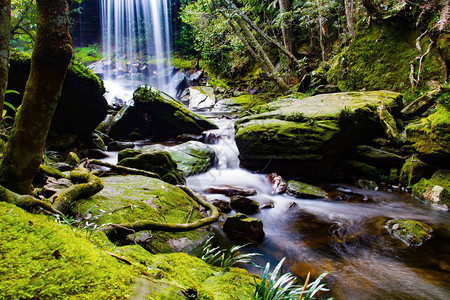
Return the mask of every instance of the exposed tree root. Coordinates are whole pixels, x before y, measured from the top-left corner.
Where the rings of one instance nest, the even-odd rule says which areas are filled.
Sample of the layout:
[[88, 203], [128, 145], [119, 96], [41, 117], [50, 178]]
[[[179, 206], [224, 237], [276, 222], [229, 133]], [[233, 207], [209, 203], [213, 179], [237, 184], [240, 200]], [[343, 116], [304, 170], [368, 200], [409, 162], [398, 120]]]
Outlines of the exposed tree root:
[[219, 218], [219, 213], [216, 207], [200, 198], [189, 187], [180, 185], [178, 186], [189, 195], [194, 200], [211, 211], [211, 216], [200, 219], [190, 223], [163, 223], [146, 220], [141, 220], [130, 223], [118, 224], [109, 224], [99, 230], [105, 232], [108, 237], [112, 239], [123, 239], [129, 234], [145, 230], [154, 230], [172, 232], [180, 232], [191, 231], [213, 223]]
[[13, 204], [19, 207], [28, 211], [39, 208], [41, 208], [51, 213], [56, 214], [63, 215], [60, 211], [54, 208], [51, 204], [44, 201], [38, 199], [30, 195], [21, 195], [11, 191], [0, 185], [0, 201], [1, 201]]
[[56, 198], [53, 204], [54, 208], [61, 211], [65, 213], [69, 211], [71, 205], [78, 200], [82, 198], [86, 198], [95, 195], [103, 189], [103, 184], [102, 180], [98, 177], [91, 174], [84, 166], [84, 164], [80, 164], [78, 167], [71, 171], [70, 176], [72, 181], [81, 182], [66, 189]]
[[107, 167], [114, 171], [119, 172], [121, 172], [132, 175], [141, 175], [162, 180], [160, 176], [156, 173], [151, 172], [134, 168], [116, 165], [97, 160], [93, 159], [95, 160], [89, 160], [90, 164], [93, 164]]

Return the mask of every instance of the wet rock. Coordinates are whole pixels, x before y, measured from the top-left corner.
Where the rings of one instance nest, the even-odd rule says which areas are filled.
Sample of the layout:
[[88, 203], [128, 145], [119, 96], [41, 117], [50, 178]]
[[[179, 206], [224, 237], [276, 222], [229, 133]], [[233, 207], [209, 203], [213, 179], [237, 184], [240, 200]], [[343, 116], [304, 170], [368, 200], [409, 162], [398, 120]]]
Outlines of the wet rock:
[[180, 102], [160, 92], [153, 88], [145, 87], [139, 87], [133, 94], [134, 105], [125, 105], [114, 118], [107, 133], [114, 139], [142, 139], [146, 138], [155, 139], [160, 139], [173, 138], [183, 133], [200, 134], [206, 130], [213, 129], [217, 129], [217, 126], [205, 118], [190, 111]]
[[361, 188], [373, 190], [378, 190], [378, 186], [376, 182], [371, 180], [369, 180], [359, 179], [355, 184], [359, 187]]
[[249, 189], [249, 190], [226, 186], [222, 186], [224, 187], [212, 187], [205, 190], [204, 192], [210, 194], [221, 194], [225, 195], [229, 197], [238, 195], [243, 196], [251, 196], [256, 195], [256, 190]]
[[286, 190], [287, 185], [285, 180], [279, 175], [276, 173], [272, 173], [268, 175], [267, 176], [267, 177], [269, 181], [272, 185], [272, 194], [283, 194]]
[[379, 169], [371, 165], [361, 162], [353, 160], [346, 160], [343, 165], [343, 168], [345, 176], [349, 177], [363, 177], [369, 179], [373, 179], [378, 180], [380, 176], [382, 173]]
[[287, 194], [295, 197], [298, 198], [314, 199], [321, 198], [326, 198], [329, 196], [328, 195], [325, 191], [318, 187], [301, 182], [293, 180], [292, 180], [287, 183]]
[[204, 75], [202, 70], [201, 70], [194, 73], [189, 77], [188, 84], [192, 86], [193, 85], [199, 84], [203, 76]]
[[417, 155], [412, 155], [404, 164], [400, 171], [400, 175], [399, 180], [402, 185], [407, 187], [415, 184], [421, 180], [419, 179], [426, 178], [430, 178], [433, 173], [433, 167], [430, 166], [421, 161]]
[[189, 108], [194, 109], [203, 109], [210, 108], [214, 107], [214, 106], [216, 102], [214, 93], [214, 89], [212, 87], [196, 86], [194, 87], [190, 87]]
[[231, 234], [237, 234], [242, 237], [247, 238], [251, 241], [257, 241], [261, 242], [263, 239], [265, 234], [263, 228], [263, 224], [261, 220], [257, 218], [252, 218], [242, 213], [238, 213], [234, 215], [227, 218], [223, 226], [224, 232]]
[[395, 236], [401, 240], [410, 247], [416, 247], [421, 246], [424, 242], [428, 240], [432, 237], [431, 233], [433, 232], [432, 228], [428, 225], [422, 222], [411, 220], [401, 219], [403, 220], [392, 220], [387, 222], [386, 227], [391, 235]]
[[233, 196], [232, 198], [231, 196], [230, 206], [235, 210], [242, 213], [249, 214], [253, 214], [258, 212], [259, 210], [259, 203], [255, 200], [246, 197], [240, 196]]
[[182, 134], [175, 137], [177, 142], [182, 142], [195, 141], [202, 142], [204, 139], [205, 138], [204, 135], [186, 134]]
[[113, 141], [110, 143], [109, 143], [107, 147], [108, 151], [118, 151], [129, 148], [132, 149], [135, 147], [135, 144], [131, 142]]
[[160, 176], [163, 181], [173, 184], [185, 184], [185, 179], [183, 175], [177, 168], [177, 164], [172, 158], [170, 154], [166, 151], [158, 150], [153, 150], [132, 157], [125, 158], [119, 161], [118, 165], [140, 169], [150, 171], [156, 173]]
[[215, 207], [219, 208], [221, 212], [226, 213], [230, 212], [232, 209], [230, 205], [230, 202], [226, 200], [222, 199], [213, 199], [215, 200], [211, 200], [211, 202]]
[[102, 137], [96, 132], [94, 132], [91, 136], [90, 142], [89, 145], [90, 146], [93, 148], [100, 149], [98, 150], [106, 151], [106, 146], [104, 141]]
[[[73, 208], [74, 213], [84, 214], [90, 208], [93, 217], [89, 221], [100, 225], [107, 223], [118, 224], [141, 220], [168, 223], [179, 223], [185, 217], [190, 215], [190, 221], [193, 222], [204, 217], [195, 201], [180, 188], [157, 179], [136, 175], [110, 176], [102, 178], [104, 189], [94, 196], [80, 200]], [[149, 232], [144, 231], [133, 237], [144, 247], [152, 253], [159, 253], [179, 251], [189, 251], [198, 246], [210, 235], [210, 230], [206, 227], [192, 231], [180, 233], [176, 233], [153, 231]], [[187, 238], [188, 243], [178, 243], [173, 241]], [[180, 249], [181, 244], [186, 247]]]
[[59, 162], [57, 163], [56, 163], [52, 165], [53, 167], [54, 168], [62, 172], [68, 171], [72, 170], [73, 167], [67, 163], [63, 162]]
[[359, 145], [355, 147], [357, 156], [357, 160], [359, 160], [378, 167], [385, 167], [389, 168], [390, 167], [401, 166], [404, 162], [404, 158], [394, 153], [379, 149], [370, 146], [364, 145]]
[[401, 94], [385, 91], [358, 92], [323, 94], [302, 99], [286, 98], [280, 99], [259, 107], [261, 113], [248, 116], [236, 121], [236, 141], [240, 154], [240, 160], [242, 165], [251, 169], [262, 170], [266, 172], [276, 171], [283, 174], [313, 178], [326, 178], [332, 175], [331, 170], [336, 167], [354, 146], [369, 138], [373, 131], [379, 124], [374, 117], [375, 107], [382, 105], [389, 107], [400, 105]]
[[89, 149], [88, 152], [88, 157], [91, 158], [98, 159], [102, 159], [108, 157], [108, 156], [104, 151], [97, 149]]
[[54, 195], [54, 194], [58, 193], [67, 188], [73, 185], [73, 184], [70, 180], [65, 178], [61, 178], [57, 179], [51, 177], [49, 178], [48, 178], [46, 183], [43, 187], [43, 196], [48, 199]]
[[417, 197], [422, 201], [434, 207], [437, 207], [446, 210], [448, 210], [450, 203], [450, 171], [446, 170], [439, 170], [429, 179], [422, 178], [419, 182], [414, 185], [412, 191], [413, 196]]
[[443, 169], [450, 169], [450, 110], [449, 110], [443, 106], [438, 105], [436, 112], [425, 118], [423, 118], [417, 122], [409, 125], [405, 129], [407, 138], [412, 144], [422, 161], [439, 167]]
[[273, 203], [270, 203], [262, 205], [261, 204], [260, 209], [268, 209], [273, 208], [275, 207]]

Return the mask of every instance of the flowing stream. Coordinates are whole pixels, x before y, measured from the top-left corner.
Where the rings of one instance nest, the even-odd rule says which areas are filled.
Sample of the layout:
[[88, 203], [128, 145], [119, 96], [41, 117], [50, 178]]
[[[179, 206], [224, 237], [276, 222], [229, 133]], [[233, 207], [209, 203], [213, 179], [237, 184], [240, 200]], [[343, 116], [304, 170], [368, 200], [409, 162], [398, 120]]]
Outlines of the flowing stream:
[[[450, 269], [449, 218], [447, 212], [433, 209], [411, 198], [410, 194], [367, 190], [345, 184], [318, 184], [331, 194], [344, 196], [337, 200], [315, 200], [299, 199], [286, 195], [272, 195], [272, 187], [265, 174], [252, 173], [239, 167], [238, 150], [234, 141], [234, 121], [225, 119], [213, 119], [220, 128], [209, 132], [218, 160], [216, 166], [207, 172], [187, 179], [188, 185], [207, 196], [209, 200], [216, 199], [228, 199], [225, 195], [205, 193], [209, 187], [229, 186], [257, 190], [257, 195], [249, 197], [256, 200], [262, 205], [272, 203], [274, 207], [262, 210], [251, 217], [261, 218], [264, 224], [265, 238], [261, 245], [248, 246], [245, 251], [264, 254], [253, 259], [257, 264], [264, 265], [269, 260], [273, 268], [282, 258], [286, 257], [285, 267], [295, 275], [304, 279], [309, 271], [315, 277], [326, 271], [331, 273], [326, 280], [332, 291], [319, 297], [327, 298], [332, 296], [338, 299], [450, 299], [450, 279], [448, 275]], [[408, 248], [400, 241], [391, 237], [383, 226], [388, 219], [404, 219], [422, 220], [434, 228], [434, 237], [419, 248]], [[215, 228], [218, 243], [228, 248], [232, 243], [217, 224]], [[252, 272], [261, 273], [261, 269], [249, 268]]]

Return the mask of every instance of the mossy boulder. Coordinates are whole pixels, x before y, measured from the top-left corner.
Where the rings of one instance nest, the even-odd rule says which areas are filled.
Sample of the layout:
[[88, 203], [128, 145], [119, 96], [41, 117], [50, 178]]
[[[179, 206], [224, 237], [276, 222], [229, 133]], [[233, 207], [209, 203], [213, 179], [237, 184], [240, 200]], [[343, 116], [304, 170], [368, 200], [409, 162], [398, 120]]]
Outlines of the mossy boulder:
[[404, 164], [401, 169], [399, 178], [400, 182], [403, 186], [411, 186], [417, 183], [423, 178], [430, 178], [433, 173], [433, 167], [422, 162], [417, 156], [418, 155], [414, 155], [407, 159], [407, 160]]
[[287, 186], [287, 191], [286, 189], [287, 194], [291, 195], [297, 198], [310, 199], [324, 198], [328, 198], [328, 196], [327, 192], [316, 186], [315, 186], [305, 183], [299, 181], [291, 180], [292, 181], [288, 181]]
[[331, 170], [347, 155], [351, 148], [360, 143], [369, 139], [382, 130], [380, 124], [376, 118], [376, 108], [382, 105], [393, 110], [401, 104], [401, 95], [395, 92], [383, 91], [358, 92], [327, 94], [318, 95], [302, 99], [290, 98], [281, 99], [259, 107], [260, 113], [240, 119], [236, 124], [236, 142], [240, 152], [241, 164], [251, 169], [264, 169], [268, 173], [276, 171], [283, 174], [323, 178], [331, 176]]
[[420, 181], [413, 186], [412, 194], [420, 200], [432, 206], [447, 210], [450, 204], [450, 171], [446, 170], [439, 170], [429, 179], [422, 178]]
[[[92, 71], [85, 67], [80, 63], [72, 62], [67, 71], [62, 88], [60, 100], [57, 107], [51, 124], [49, 136], [62, 135], [68, 133], [76, 135], [80, 139], [85, 140], [89, 140], [96, 127], [100, 124], [107, 115], [108, 105], [106, 100], [103, 96], [105, 89], [103, 83]], [[8, 89], [19, 91], [20, 95], [8, 94], [8, 101], [17, 107], [21, 102], [30, 69], [31, 59], [20, 54], [11, 54], [8, 83]], [[49, 143], [50, 147], [53, 144]]]
[[107, 133], [114, 139], [141, 139], [145, 138], [156, 139], [161, 139], [174, 138], [178, 135], [186, 133], [197, 134], [210, 129], [217, 129], [217, 126], [210, 121], [188, 110], [183, 104], [167, 95], [153, 88], [146, 86], [142, 86], [137, 88], [133, 95], [134, 104], [124, 106], [107, 127]]
[[[159, 150], [167, 151], [176, 163], [179, 171], [181, 171], [184, 176], [190, 176], [202, 173], [208, 170], [215, 162], [216, 157], [214, 149], [210, 146], [196, 141], [190, 141], [179, 145], [173, 146], [153, 145], [145, 146], [135, 152], [140, 153], [145, 153], [150, 151]], [[132, 151], [122, 152], [119, 153], [120, 157], [127, 155], [131, 155]]]
[[450, 169], [450, 110], [442, 105], [438, 105], [436, 112], [422, 119], [415, 123], [411, 124], [406, 127], [406, 135], [408, 140], [413, 143], [413, 146], [423, 161], [444, 169]]
[[242, 213], [249, 214], [254, 214], [258, 212], [259, 212], [259, 208], [260, 206], [258, 202], [259, 201], [242, 196], [239, 195], [231, 197], [230, 202], [230, 206], [235, 210]]
[[239, 96], [230, 98], [223, 99], [218, 101], [215, 106], [215, 109], [219, 110], [234, 111], [251, 111], [253, 108], [267, 103], [268, 101], [267, 97], [263, 95], [256, 95], [244, 94]]
[[432, 236], [433, 229], [428, 225], [422, 222], [413, 220], [402, 219], [400, 220], [392, 220], [387, 223], [386, 227], [391, 234], [392, 235], [398, 238], [403, 242], [410, 247], [417, 247], [422, 245], [425, 241], [429, 240]]
[[186, 299], [186, 294], [197, 294], [197, 299], [220, 300], [251, 299], [255, 282], [260, 280], [258, 276], [250, 274], [245, 270], [236, 268], [225, 269], [209, 265], [197, 258], [183, 253], [158, 254], [153, 255], [138, 245], [118, 246], [111, 243], [103, 233], [96, 232], [89, 234], [85, 231], [56, 222], [53, 216], [31, 214], [13, 205], [0, 202], [0, 213], [1, 217], [0, 228], [0, 252], [2, 256], [0, 263], [0, 299], [7, 299], [170, 299]]
[[[410, 64], [414, 64], [417, 77], [418, 63], [415, 59], [418, 54], [415, 44], [420, 33], [410, 28], [409, 22], [393, 22], [382, 21], [378, 22], [371, 22], [369, 26], [360, 22], [354, 38], [348, 47], [332, 59], [328, 77], [329, 82], [337, 85], [343, 91], [359, 90], [363, 89], [372, 90], [378, 90], [383, 89], [404, 91], [410, 88]], [[430, 52], [423, 60], [419, 88], [430, 88], [447, 80], [446, 64], [435, 45], [433, 45]], [[421, 45], [425, 52], [430, 42], [426, 35], [422, 40]]]
[[156, 173], [166, 182], [173, 184], [185, 184], [185, 179], [182, 173], [178, 170], [177, 163], [173, 159], [171, 155], [167, 151], [155, 149], [132, 157], [128, 157], [123, 159], [118, 162], [118, 165], [123, 166], [150, 171]]
[[[127, 176], [114, 176], [102, 178], [105, 188], [99, 193], [87, 199], [82, 200], [74, 209], [82, 214], [91, 208], [92, 218], [90, 219], [99, 225], [109, 223], [117, 224], [133, 222], [139, 220], [148, 220], [167, 223], [183, 223], [192, 222], [203, 217], [199, 210], [199, 205], [183, 191], [177, 187], [157, 179], [134, 175]], [[153, 252], [166, 252], [188, 250], [202, 243], [209, 234], [207, 227], [183, 233], [172, 233], [152, 231], [150, 235], [146, 232], [129, 237], [130, 239], [140, 243], [147, 249]]]

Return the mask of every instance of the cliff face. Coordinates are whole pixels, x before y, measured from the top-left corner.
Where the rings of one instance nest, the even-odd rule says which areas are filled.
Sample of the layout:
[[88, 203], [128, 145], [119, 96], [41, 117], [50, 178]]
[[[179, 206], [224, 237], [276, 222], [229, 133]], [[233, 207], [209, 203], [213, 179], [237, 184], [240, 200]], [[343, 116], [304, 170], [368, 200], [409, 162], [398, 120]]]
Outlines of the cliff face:
[[81, 4], [73, 3], [72, 5], [70, 17], [71, 19], [71, 34], [74, 47], [81, 47], [86, 46], [90, 44], [97, 43], [101, 43], [101, 7], [99, 0], [84, 0]]

